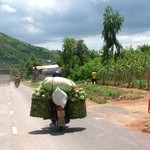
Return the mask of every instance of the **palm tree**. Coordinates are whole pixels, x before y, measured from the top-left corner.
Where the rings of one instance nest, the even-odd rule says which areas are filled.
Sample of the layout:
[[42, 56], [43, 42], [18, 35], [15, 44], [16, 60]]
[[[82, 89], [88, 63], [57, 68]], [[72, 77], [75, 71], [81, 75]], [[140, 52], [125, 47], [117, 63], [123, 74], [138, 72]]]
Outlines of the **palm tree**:
[[[102, 31], [102, 36], [104, 39], [103, 55], [104, 61], [108, 61], [108, 60], [111, 56], [111, 55], [115, 54], [115, 57], [116, 59], [121, 57], [121, 50], [122, 46], [119, 42], [116, 36], [116, 35], [121, 29], [122, 25], [124, 21], [124, 18], [120, 15], [118, 11], [114, 11], [111, 6], [107, 6], [103, 15], [104, 19], [103, 24], [104, 27]], [[114, 45], [116, 48], [116, 52], [114, 52]]]

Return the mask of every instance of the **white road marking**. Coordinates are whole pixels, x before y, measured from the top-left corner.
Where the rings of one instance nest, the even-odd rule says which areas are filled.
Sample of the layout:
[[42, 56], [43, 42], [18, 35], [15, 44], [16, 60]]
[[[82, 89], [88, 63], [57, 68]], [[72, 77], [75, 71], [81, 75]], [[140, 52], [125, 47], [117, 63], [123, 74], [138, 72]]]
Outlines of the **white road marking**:
[[8, 105], [11, 105], [11, 102], [9, 102]]
[[12, 132], [13, 134], [17, 134], [17, 129], [14, 125], [12, 128]]
[[11, 116], [13, 113], [13, 111], [10, 111]]
[[100, 118], [96, 117], [93, 118], [96, 120], [100, 120]]

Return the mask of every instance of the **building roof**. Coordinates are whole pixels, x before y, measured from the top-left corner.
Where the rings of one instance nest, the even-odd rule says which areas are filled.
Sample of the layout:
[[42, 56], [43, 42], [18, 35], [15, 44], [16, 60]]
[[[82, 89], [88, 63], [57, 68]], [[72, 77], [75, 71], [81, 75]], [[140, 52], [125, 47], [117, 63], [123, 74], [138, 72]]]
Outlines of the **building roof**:
[[48, 69], [58, 68], [60, 67], [56, 64], [52, 65], [48, 65], [42, 66], [35, 66], [37, 70]]

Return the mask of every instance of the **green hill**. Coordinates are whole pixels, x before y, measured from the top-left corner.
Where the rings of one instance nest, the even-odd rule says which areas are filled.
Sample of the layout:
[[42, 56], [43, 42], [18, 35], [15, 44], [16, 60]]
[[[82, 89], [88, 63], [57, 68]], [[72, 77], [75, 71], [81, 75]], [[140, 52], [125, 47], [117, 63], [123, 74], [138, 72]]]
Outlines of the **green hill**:
[[58, 56], [59, 51], [55, 50], [51, 50], [51, 51], [47, 49], [40, 47], [34, 46], [30, 44], [28, 44], [13, 38], [7, 35], [0, 32], [0, 67], [5, 66], [11, 65], [11, 66], [19, 64], [24, 62], [33, 54], [39, 59], [46, 63], [47, 60], [51, 60], [53, 62], [57, 62]]

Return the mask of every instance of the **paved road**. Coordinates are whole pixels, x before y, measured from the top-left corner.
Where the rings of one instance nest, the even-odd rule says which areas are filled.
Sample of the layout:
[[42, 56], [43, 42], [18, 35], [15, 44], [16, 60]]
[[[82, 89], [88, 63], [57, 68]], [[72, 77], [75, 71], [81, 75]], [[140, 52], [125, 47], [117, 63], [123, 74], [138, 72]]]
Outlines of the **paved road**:
[[146, 150], [150, 149], [150, 139], [148, 136], [138, 133], [126, 128], [124, 128], [111, 124], [102, 118], [97, 114], [102, 113], [102, 110], [99, 110], [97, 106], [95, 109], [88, 108], [88, 116], [84, 119], [76, 119], [71, 121], [63, 132], [58, 132], [57, 128], [49, 128], [50, 120], [45, 120], [38, 118], [30, 117], [30, 112], [32, 89], [28, 88], [21, 84], [19, 88], [14, 87], [13, 82], [8, 86], [0, 86], [0, 150], [61, 150], [108, 150]]

